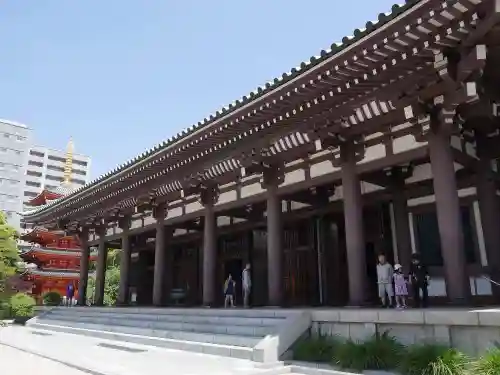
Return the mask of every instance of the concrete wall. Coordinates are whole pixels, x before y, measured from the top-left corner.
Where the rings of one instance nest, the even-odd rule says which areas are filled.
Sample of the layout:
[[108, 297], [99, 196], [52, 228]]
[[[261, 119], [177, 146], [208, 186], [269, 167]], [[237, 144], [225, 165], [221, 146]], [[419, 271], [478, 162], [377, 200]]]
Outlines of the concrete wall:
[[311, 334], [316, 335], [320, 334], [362, 340], [376, 333], [388, 332], [402, 343], [408, 345], [429, 342], [437, 342], [455, 347], [469, 354], [473, 355], [483, 352], [500, 341], [500, 309], [479, 310], [449, 309], [407, 310], [403, 311], [393, 310], [359, 309], [355, 310], [347, 309], [330, 309], [326, 310], [313, 310]]

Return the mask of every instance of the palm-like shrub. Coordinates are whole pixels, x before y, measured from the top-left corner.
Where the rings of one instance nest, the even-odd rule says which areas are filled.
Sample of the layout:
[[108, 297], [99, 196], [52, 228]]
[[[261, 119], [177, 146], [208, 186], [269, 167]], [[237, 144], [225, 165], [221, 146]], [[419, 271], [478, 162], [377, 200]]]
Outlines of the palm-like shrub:
[[496, 375], [500, 374], [500, 346], [489, 350], [477, 360], [472, 362], [470, 368], [470, 374], [485, 375]]
[[375, 334], [363, 342], [356, 342], [352, 340], [348, 340], [336, 347], [333, 360], [336, 365], [346, 369], [351, 369], [359, 371], [368, 370], [390, 370], [396, 368], [401, 360], [405, 352], [405, 347], [386, 332], [380, 335]]
[[337, 342], [336, 338], [322, 335], [315, 337], [310, 337], [300, 340], [295, 346], [293, 350], [293, 355], [295, 360], [313, 362], [319, 362], [326, 363], [331, 362]]
[[442, 345], [432, 344], [419, 345], [411, 346], [401, 361], [399, 368], [401, 372], [406, 375], [465, 375], [467, 372], [467, 367], [469, 363], [469, 359], [462, 353], [456, 350]]

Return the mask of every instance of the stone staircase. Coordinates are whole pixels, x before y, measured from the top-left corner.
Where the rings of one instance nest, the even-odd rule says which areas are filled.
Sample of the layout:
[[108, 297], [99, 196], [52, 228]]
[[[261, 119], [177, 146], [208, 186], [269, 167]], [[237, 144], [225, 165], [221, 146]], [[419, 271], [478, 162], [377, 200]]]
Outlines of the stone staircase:
[[298, 338], [310, 327], [311, 317], [309, 312], [295, 310], [213, 309], [159, 308], [138, 308], [56, 307], [30, 320], [27, 324], [30, 328], [84, 335], [106, 339], [116, 340], [173, 349], [184, 350], [251, 360], [266, 363], [276, 363]]

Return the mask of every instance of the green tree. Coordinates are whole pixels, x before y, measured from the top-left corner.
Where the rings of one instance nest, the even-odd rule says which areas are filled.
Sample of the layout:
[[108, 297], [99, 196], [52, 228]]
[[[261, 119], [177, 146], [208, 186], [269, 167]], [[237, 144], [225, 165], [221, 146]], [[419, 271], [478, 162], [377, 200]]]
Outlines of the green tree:
[[8, 279], [16, 274], [18, 270], [18, 265], [21, 260], [18, 253], [17, 239], [18, 235], [17, 231], [7, 223], [6, 215], [2, 212], [0, 212], [0, 300], [6, 291], [6, 284]]
[[[104, 305], [111, 306], [115, 305], [118, 295], [119, 286], [120, 278], [120, 271], [119, 267], [120, 259], [120, 249], [109, 249], [108, 252], [106, 270], [105, 276], [104, 299]], [[87, 290], [87, 298], [93, 301], [96, 287], [94, 278], [89, 278]]]

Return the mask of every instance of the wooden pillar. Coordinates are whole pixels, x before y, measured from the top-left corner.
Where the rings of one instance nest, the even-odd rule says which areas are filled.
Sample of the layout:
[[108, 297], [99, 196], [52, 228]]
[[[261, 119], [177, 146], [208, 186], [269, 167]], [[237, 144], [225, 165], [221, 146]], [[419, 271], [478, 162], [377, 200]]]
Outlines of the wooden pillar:
[[79, 236], [81, 247], [81, 252], [82, 254], [80, 262], [80, 275], [78, 289], [78, 305], [82, 306], [86, 305], [86, 297], [88, 280], [90, 249], [88, 245], [88, 228], [82, 227]]
[[121, 239], [121, 245], [122, 249], [120, 257], [120, 279], [118, 297], [117, 303], [121, 305], [126, 305], [129, 301], [129, 283], [130, 273], [131, 255], [130, 236], [129, 231], [131, 222], [130, 221], [130, 217], [125, 217], [120, 220], [119, 225], [122, 230]]
[[283, 248], [282, 241], [283, 237], [282, 218], [282, 202], [278, 192], [278, 186], [283, 180], [283, 168], [279, 165], [271, 165], [263, 170], [263, 186], [266, 190], [267, 200], [266, 213], [267, 211], [267, 263], [268, 279], [268, 304], [271, 306], [281, 306], [283, 302]]
[[405, 179], [411, 175], [409, 167], [396, 167], [391, 169], [392, 187], [391, 185], [392, 195], [394, 226], [397, 249], [393, 249], [398, 253], [398, 262], [402, 265], [405, 272], [408, 272], [410, 267], [412, 254], [409, 215], [407, 200], [405, 193]]
[[464, 239], [457, 183], [455, 174], [454, 161], [450, 142], [451, 132], [448, 128], [448, 123], [443, 120], [441, 110], [431, 115], [430, 124], [431, 128], [428, 134], [428, 141], [435, 198], [442, 253], [443, 257], [446, 282], [446, 288], [449, 301], [454, 304], [465, 304], [470, 296], [470, 287], [469, 278], [466, 272], [466, 264], [464, 246]]
[[96, 306], [104, 306], [105, 279], [106, 268], [107, 264], [107, 254], [108, 250], [106, 244], [105, 235], [106, 237], [106, 227], [100, 227], [97, 232], [99, 236], [98, 250], [98, 254], [96, 278], [96, 284], [94, 300]]
[[366, 269], [366, 257], [365, 240], [363, 222], [363, 206], [360, 181], [356, 169], [356, 152], [354, 143], [346, 143], [341, 146], [341, 168], [344, 210], [345, 229], [347, 253], [347, 262], [349, 286], [349, 304], [352, 306], [360, 306], [366, 304], [366, 288], [367, 284]]
[[215, 214], [214, 206], [218, 198], [218, 193], [216, 188], [212, 187], [204, 187], [203, 191], [200, 194], [200, 199], [205, 209], [204, 218], [203, 251], [203, 284], [202, 288], [203, 292], [203, 305], [208, 306], [213, 306], [216, 302], [216, 286], [217, 252], [217, 236], [216, 232], [217, 228], [217, 218]]
[[[478, 201], [482, 228], [490, 278], [496, 283], [500, 283], [500, 231], [498, 227], [500, 220], [500, 208], [499, 199], [497, 195], [497, 187], [491, 164], [491, 159], [488, 155], [487, 144], [486, 139], [481, 134], [476, 135], [477, 154], [479, 158], [476, 184]], [[497, 285], [492, 285], [493, 294], [500, 300], [500, 287]]]
[[167, 265], [166, 264], [166, 244], [165, 237], [166, 233], [165, 222], [165, 205], [163, 204], [155, 208], [154, 215], [156, 219], [156, 234], [155, 249], [153, 295], [153, 305], [157, 306], [161, 306], [165, 304], [165, 273]]

